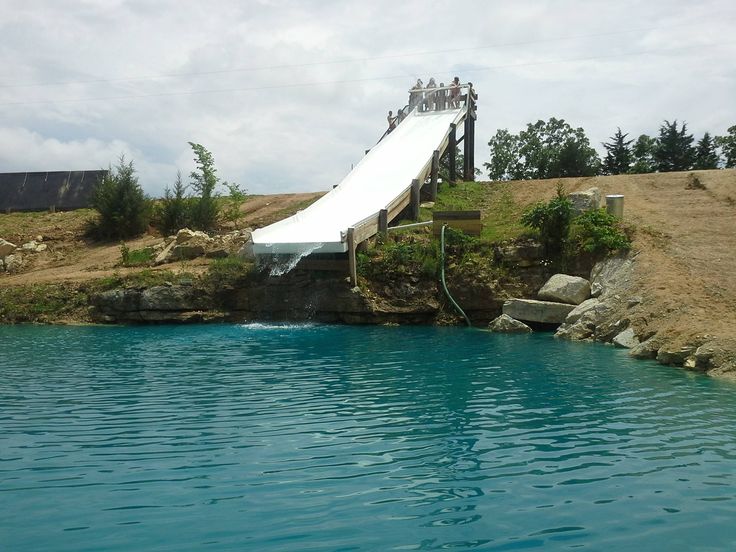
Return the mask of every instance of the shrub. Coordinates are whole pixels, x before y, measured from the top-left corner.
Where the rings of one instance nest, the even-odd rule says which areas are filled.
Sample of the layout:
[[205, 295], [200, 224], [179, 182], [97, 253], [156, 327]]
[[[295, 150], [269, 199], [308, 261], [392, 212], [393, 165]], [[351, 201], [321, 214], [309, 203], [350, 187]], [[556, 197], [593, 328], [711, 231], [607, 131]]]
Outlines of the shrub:
[[540, 239], [544, 247], [547, 256], [554, 259], [561, 259], [564, 255], [568, 240], [572, 218], [572, 205], [566, 195], [563, 185], [558, 185], [556, 197], [546, 203], [541, 202], [536, 204], [522, 214], [521, 220], [522, 224], [539, 231]]
[[133, 237], [141, 234], [146, 230], [150, 219], [150, 201], [145, 195], [138, 182], [132, 160], [126, 164], [125, 159], [121, 154], [119, 163], [115, 168], [111, 167], [108, 173], [97, 185], [94, 190], [92, 200], [92, 207], [98, 211], [99, 215], [98, 220], [91, 224], [91, 233], [96, 237], [104, 239], [120, 239]]
[[615, 217], [606, 212], [605, 208], [587, 211], [574, 219], [572, 231], [572, 244], [576, 249], [596, 254], [606, 253], [617, 250], [624, 250], [630, 248], [630, 240], [622, 228], [619, 220]]

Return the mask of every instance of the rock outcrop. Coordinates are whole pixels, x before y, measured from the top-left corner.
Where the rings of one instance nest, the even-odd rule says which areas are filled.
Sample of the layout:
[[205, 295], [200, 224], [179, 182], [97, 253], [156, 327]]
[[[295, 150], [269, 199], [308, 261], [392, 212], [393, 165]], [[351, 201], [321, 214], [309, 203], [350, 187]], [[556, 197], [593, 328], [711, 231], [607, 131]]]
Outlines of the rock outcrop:
[[505, 314], [502, 314], [491, 322], [488, 327], [491, 332], [504, 333], [528, 333], [533, 332], [531, 328], [519, 320], [516, 320]]
[[178, 261], [189, 260], [201, 257], [218, 258], [238, 254], [247, 243], [251, 241], [251, 229], [237, 230], [226, 234], [211, 236], [204, 232], [183, 228], [175, 235], [167, 238], [160, 244], [154, 248], [157, 252], [154, 262], [155, 266]]
[[544, 300], [578, 305], [590, 297], [590, 283], [584, 278], [562, 274], [555, 274], [550, 278], [538, 292], [539, 299]]

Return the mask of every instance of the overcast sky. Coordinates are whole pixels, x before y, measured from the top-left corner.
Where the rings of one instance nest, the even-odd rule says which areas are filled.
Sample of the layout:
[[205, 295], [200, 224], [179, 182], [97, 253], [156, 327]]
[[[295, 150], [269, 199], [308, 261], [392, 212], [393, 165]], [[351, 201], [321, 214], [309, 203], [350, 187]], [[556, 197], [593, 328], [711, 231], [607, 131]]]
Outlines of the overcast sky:
[[527, 122], [557, 117], [584, 128], [597, 149], [620, 126], [624, 132], [656, 134], [662, 119], [685, 120], [697, 138], [706, 130], [719, 135], [736, 122], [736, 10], [732, 0], [651, 0], [647, 1], [541, 0], [438, 2], [417, 1], [245, 0], [190, 1], [186, 0], [0, 0], [0, 172], [97, 169], [112, 164], [121, 153], [134, 160], [144, 189], [154, 196], [173, 183], [178, 168], [186, 176], [194, 166], [187, 141], [200, 142], [214, 154], [220, 177], [243, 185], [251, 194], [323, 190], [336, 185], [384, 131], [386, 112], [406, 104], [406, 91], [417, 78], [449, 82], [454, 75], [474, 83], [480, 97], [476, 135], [476, 165], [488, 161], [488, 139], [501, 127], [517, 133]]

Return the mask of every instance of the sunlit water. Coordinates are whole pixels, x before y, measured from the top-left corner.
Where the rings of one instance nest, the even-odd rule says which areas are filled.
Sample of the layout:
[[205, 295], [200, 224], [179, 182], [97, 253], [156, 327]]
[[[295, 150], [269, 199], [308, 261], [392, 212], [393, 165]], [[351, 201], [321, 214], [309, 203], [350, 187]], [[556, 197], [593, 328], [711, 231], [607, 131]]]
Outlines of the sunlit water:
[[629, 360], [625, 352], [602, 346], [559, 342], [548, 336], [500, 336], [456, 328], [368, 328], [316, 326], [215, 326], [116, 328], [0, 327], [0, 551], [214, 550], [303, 551], [482, 549], [487, 550], [733, 550], [736, 546], [736, 386], [670, 368]]

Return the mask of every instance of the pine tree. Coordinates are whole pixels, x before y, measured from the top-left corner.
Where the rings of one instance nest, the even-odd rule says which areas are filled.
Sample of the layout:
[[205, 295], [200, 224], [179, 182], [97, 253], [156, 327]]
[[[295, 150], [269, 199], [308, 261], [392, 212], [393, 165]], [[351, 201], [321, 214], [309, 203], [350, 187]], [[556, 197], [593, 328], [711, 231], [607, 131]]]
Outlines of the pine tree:
[[709, 132], [706, 132], [698, 143], [695, 149], [695, 162], [693, 168], [701, 170], [717, 169], [719, 165], [720, 159], [715, 141], [711, 136]]
[[665, 120], [660, 129], [656, 147], [654, 151], [654, 156], [657, 170], [661, 172], [680, 171], [688, 170], [692, 168], [695, 158], [695, 150], [692, 145], [693, 141], [693, 134], [687, 134], [687, 125], [683, 122], [681, 128], [678, 129], [677, 119], [671, 123]]
[[603, 174], [610, 175], [624, 174], [630, 171], [633, 161], [633, 155], [630, 146], [635, 140], [625, 140], [629, 133], [623, 134], [618, 127], [616, 134], [610, 138], [611, 142], [602, 143], [607, 152], [603, 162]]

